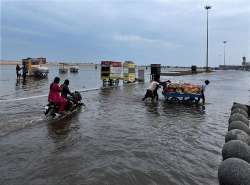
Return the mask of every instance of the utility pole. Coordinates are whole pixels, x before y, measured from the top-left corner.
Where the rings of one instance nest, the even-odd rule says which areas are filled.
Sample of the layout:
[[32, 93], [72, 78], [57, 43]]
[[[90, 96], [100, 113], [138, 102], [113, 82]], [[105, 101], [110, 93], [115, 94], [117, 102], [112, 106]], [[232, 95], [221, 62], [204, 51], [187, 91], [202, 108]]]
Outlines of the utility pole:
[[208, 64], [208, 10], [212, 8], [212, 6], [205, 5], [207, 6], [203, 7], [207, 10], [207, 30], [206, 45], [206, 71], [208, 72], [209, 71]]
[[224, 67], [226, 64], [225, 53], [225, 49], [227, 41], [223, 41], [224, 47]]

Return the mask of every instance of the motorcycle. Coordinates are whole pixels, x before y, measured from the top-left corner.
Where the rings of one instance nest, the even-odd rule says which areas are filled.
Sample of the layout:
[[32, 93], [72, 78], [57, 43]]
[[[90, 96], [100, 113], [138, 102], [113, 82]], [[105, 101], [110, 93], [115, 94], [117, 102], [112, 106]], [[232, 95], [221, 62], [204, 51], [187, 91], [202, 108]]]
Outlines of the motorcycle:
[[72, 94], [72, 96], [67, 97], [67, 105], [65, 109], [65, 114], [58, 114], [58, 106], [56, 106], [53, 102], [49, 102], [45, 107], [45, 109], [44, 113], [46, 117], [46, 118], [50, 118], [54, 119], [55, 118], [62, 117], [62, 118], [72, 114], [77, 111], [81, 109], [82, 106], [84, 106], [84, 103], [80, 100], [82, 100], [82, 96], [81, 96], [80, 92], [76, 91]]

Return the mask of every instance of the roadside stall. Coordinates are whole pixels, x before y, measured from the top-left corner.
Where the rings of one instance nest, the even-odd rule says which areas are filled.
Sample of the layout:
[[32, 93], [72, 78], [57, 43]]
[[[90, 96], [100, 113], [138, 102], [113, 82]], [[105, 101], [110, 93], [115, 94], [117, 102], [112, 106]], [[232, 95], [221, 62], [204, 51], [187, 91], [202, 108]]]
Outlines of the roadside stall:
[[144, 82], [144, 75], [145, 71], [144, 67], [139, 67], [138, 70], [138, 81], [140, 82]]
[[65, 63], [59, 63], [59, 73], [67, 73], [68, 71], [68, 65]]
[[46, 59], [47, 58], [40, 58], [30, 58], [22, 59], [22, 63], [24, 67], [25, 65], [27, 69], [27, 76], [31, 76], [43, 78], [48, 76], [49, 70], [47, 66]]
[[101, 80], [103, 81], [103, 85], [106, 85], [108, 83], [109, 85], [113, 85], [113, 84], [117, 85], [119, 84], [119, 80], [122, 79], [122, 62], [108, 61], [102, 61], [101, 64]]
[[71, 65], [70, 68], [70, 72], [73, 73], [78, 73], [79, 69], [79, 66], [77, 65]]
[[136, 81], [135, 66], [134, 62], [130, 61], [125, 61], [123, 65], [123, 81], [126, 83], [132, 83]]

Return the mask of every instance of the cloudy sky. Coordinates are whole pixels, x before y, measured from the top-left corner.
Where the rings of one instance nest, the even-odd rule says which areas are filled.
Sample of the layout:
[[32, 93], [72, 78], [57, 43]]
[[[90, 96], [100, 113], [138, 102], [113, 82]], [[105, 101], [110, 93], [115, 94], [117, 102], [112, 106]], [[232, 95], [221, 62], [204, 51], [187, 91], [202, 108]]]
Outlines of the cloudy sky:
[[175, 65], [188, 66], [192, 65], [205, 66], [206, 46], [206, 11], [203, 7], [207, 4], [212, 5], [212, 9], [209, 12], [209, 66], [216, 66], [223, 63], [223, 45], [222, 41], [228, 41], [226, 45], [226, 64], [241, 64], [241, 56], [246, 56], [250, 62], [250, 0], [244, 0], [125, 0], [14, 0], [1, 0], [1, 59], [10, 60], [18, 60], [28, 57], [45, 57], [50, 61], [85, 62], [93, 62], [98, 63], [102, 60], [115, 60], [119, 61], [132, 60], [139, 64], [160, 63], [164, 65]]

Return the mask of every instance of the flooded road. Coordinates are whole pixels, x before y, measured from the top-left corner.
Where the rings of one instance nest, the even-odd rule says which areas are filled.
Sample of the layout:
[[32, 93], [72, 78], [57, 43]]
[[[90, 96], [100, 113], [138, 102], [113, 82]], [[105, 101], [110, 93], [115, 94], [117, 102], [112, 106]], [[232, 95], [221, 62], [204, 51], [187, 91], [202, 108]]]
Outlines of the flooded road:
[[[218, 71], [213, 73], [178, 77], [163, 77], [162, 80], [169, 79], [177, 81], [201, 83], [207, 78], [211, 82], [206, 92], [206, 103], [204, 107], [200, 106], [190, 106], [178, 104], [170, 104], [165, 102], [159, 90], [160, 101], [154, 103], [141, 101], [148, 84], [132, 84], [82, 93], [84, 102], [87, 106], [82, 111], [60, 122], [51, 124], [43, 118], [43, 107], [47, 102], [47, 97], [43, 97], [19, 101], [1, 102], [0, 107], [0, 175], [0, 184], [11, 185], [57, 184], [64, 185], [74, 184], [91, 185], [164, 185], [168, 184], [175, 185], [192, 185], [209, 184], [214, 185], [218, 184], [217, 175], [217, 170], [221, 160], [221, 151], [228, 126], [227, 122], [233, 101], [250, 104], [250, 73], [239, 71]], [[26, 84], [16, 84], [14, 66], [2, 66], [0, 76], [0, 100], [41, 95], [47, 94], [49, 84], [57, 73], [56, 69], [51, 70], [48, 79], [39, 80], [27, 79]], [[101, 86], [99, 70], [81, 68], [79, 74], [68, 74], [60, 78], [69, 78], [71, 89], [95, 88]]]

